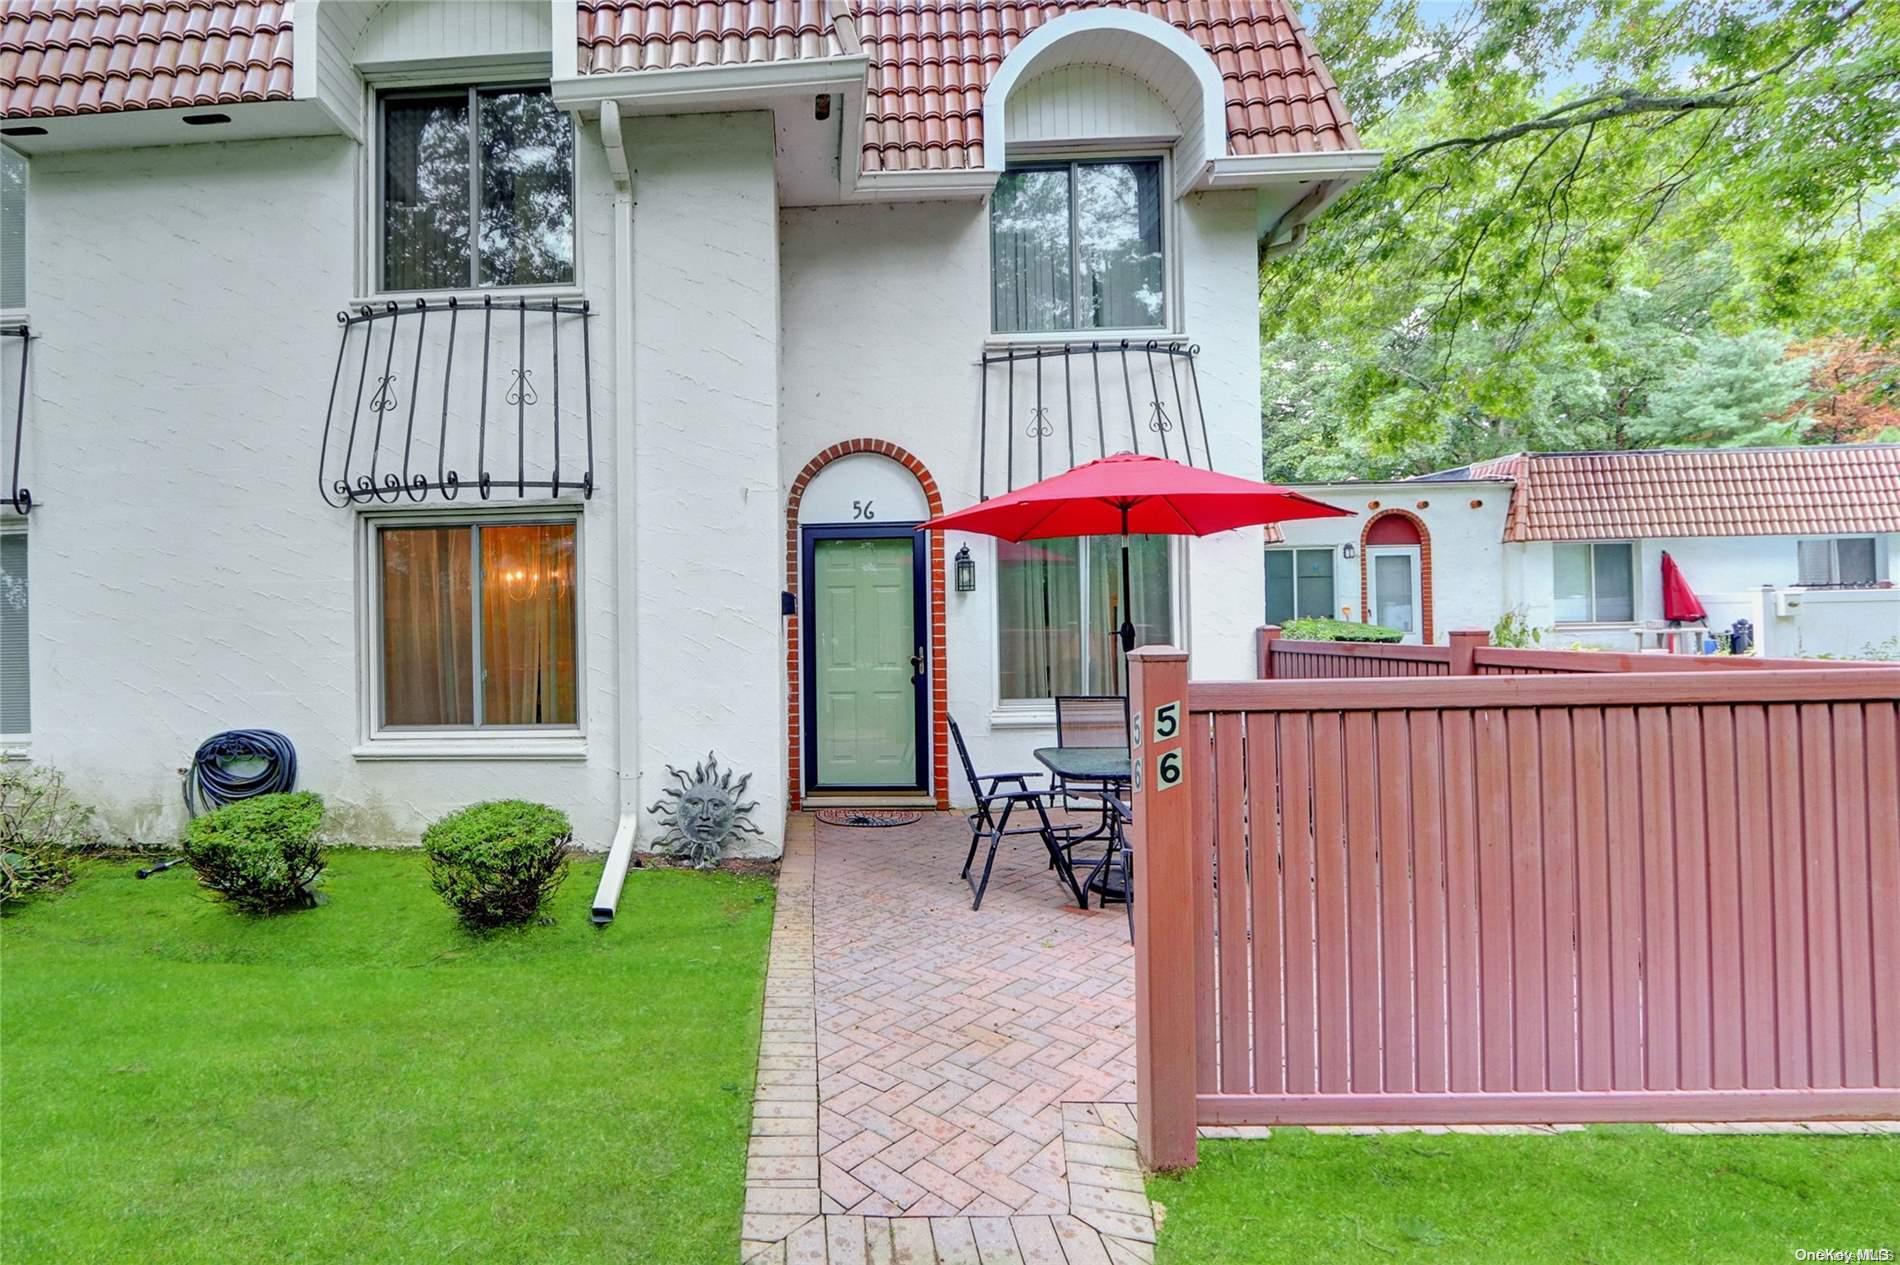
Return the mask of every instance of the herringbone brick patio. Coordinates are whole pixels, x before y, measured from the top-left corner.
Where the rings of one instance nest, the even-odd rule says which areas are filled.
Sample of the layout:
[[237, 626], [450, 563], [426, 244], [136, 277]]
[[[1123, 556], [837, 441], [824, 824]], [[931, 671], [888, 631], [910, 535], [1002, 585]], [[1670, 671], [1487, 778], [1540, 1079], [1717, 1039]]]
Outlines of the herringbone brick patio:
[[1062, 1148], [1062, 1102], [1133, 1102], [1133, 957], [1120, 907], [1082, 912], [1065, 895], [1033, 838], [1006, 843], [980, 912], [970, 910], [970, 891], [958, 876], [969, 837], [960, 817], [934, 813], [912, 827], [853, 830], [818, 824], [813, 928], [819, 1070], [820, 1183], [827, 1211], [876, 1216], [1067, 1215], [1072, 1208]]

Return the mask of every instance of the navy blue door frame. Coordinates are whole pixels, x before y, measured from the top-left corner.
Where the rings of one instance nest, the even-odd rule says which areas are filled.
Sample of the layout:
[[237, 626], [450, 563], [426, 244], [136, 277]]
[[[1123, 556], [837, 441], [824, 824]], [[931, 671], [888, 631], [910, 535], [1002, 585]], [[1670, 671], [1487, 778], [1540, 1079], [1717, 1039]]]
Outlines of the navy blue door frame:
[[[928, 667], [931, 657], [928, 593], [927, 539], [914, 522], [806, 526], [801, 528], [801, 622], [806, 631], [802, 639], [803, 717], [802, 729], [804, 784], [807, 792], [903, 793], [928, 789], [926, 771], [930, 768]], [[819, 540], [910, 538], [912, 545], [913, 646], [923, 649], [923, 667], [913, 673], [914, 709], [914, 767], [912, 784], [890, 786], [856, 786], [819, 783], [817, 774], [818, 714], [816, 703], [817, 587], [813, 581], [815, 545]]]

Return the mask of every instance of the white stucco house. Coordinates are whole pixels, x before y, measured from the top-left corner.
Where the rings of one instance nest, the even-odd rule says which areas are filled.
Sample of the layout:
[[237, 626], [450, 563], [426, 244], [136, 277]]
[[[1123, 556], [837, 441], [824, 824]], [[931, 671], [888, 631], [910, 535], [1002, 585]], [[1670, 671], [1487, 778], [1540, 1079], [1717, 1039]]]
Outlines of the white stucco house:
[[1508, 612], [1516, 612], [1552, 646], [1577, 644], [1633, 651], [1637, 627], [1663, 619], [1661, 557], [1667, 551], [1706, 608], [1711, 631], [1748, 619], [1762, 651], [1773, 655], [1858, 655], [1900, 633], [1900, 445], [1866, 444], [1830, 447], [1519, 454], [1407, 479], [1301, 485], [1303, 491], [1358, 513], [1356, 518], [1299, 521], [1269, 528], [1265, 566], [1267, 622], [1322, 615], [1401, 627], [1411, 641], [1444, 642], [1450, 629], [1491, 628]]
[[[1311, 216], [1371, 167], [1325, 69], [1281, 0], [1242, 5], [618, 0], [23, 0], [0, 19], [0, 140], [7, 148], [0, 524], [0, 749], [60, 768], [124, 830], [162, 840], [179, 826], [179, 770], [206, 735], [242, 725], [283, 731], [343, 833], [366, 842], [410, 841], [432, 816], [477, 799], [521, 795], [562, 806], [590, 846], [632, 829], [646, 840], [667, 769], [705, 756], [747, 773], [766, 852], [777, 850], [786, 808], [828, 802], [945, 804], [964, 795], [945, 734], [954, 713], [980, 766], [1021, 769], [1052, 736], [1052, 694], [1100, 690], [1112, 668], [1107, 544], [929, 537], [916, 523], [1107, 452], [1135, 448], [1242, 475], [1260, 474], [1256, 258], [1297, 245]], [[1143, 639], [1185, 642], [1206, 671], [1245, 674], [1263, 597], [1256, 532], [1140, 545], [1133, 606]]]

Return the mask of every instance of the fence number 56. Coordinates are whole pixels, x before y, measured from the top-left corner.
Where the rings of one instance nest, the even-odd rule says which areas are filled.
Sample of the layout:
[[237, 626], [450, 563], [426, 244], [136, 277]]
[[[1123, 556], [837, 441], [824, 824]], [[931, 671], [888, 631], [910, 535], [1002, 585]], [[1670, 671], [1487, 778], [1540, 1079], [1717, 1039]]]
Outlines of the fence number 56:
[[1179, 784], [1183, 779], [1182, 760], [1182, 752], [1177, 749], [1162, 753], [1157, 759], [1155, 775], [1157, 790], [1169, 789]]

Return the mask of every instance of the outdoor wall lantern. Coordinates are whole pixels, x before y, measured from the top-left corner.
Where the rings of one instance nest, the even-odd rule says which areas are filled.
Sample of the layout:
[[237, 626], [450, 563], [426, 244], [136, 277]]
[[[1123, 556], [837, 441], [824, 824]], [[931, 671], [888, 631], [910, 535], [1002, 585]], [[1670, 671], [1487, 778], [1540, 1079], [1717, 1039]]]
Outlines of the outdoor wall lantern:
[[975, 565], [969, 549], [966, 544], [960, 548], [955, 557], [955, 589], [962, 594], [975, 591], [976, 586]]
[[1347, 543], [1342, 546], [1342, 557], [1347, 560], [1351, 560], [1355, 558], [1356, 554], [1356, 550], [1353, 544]]

